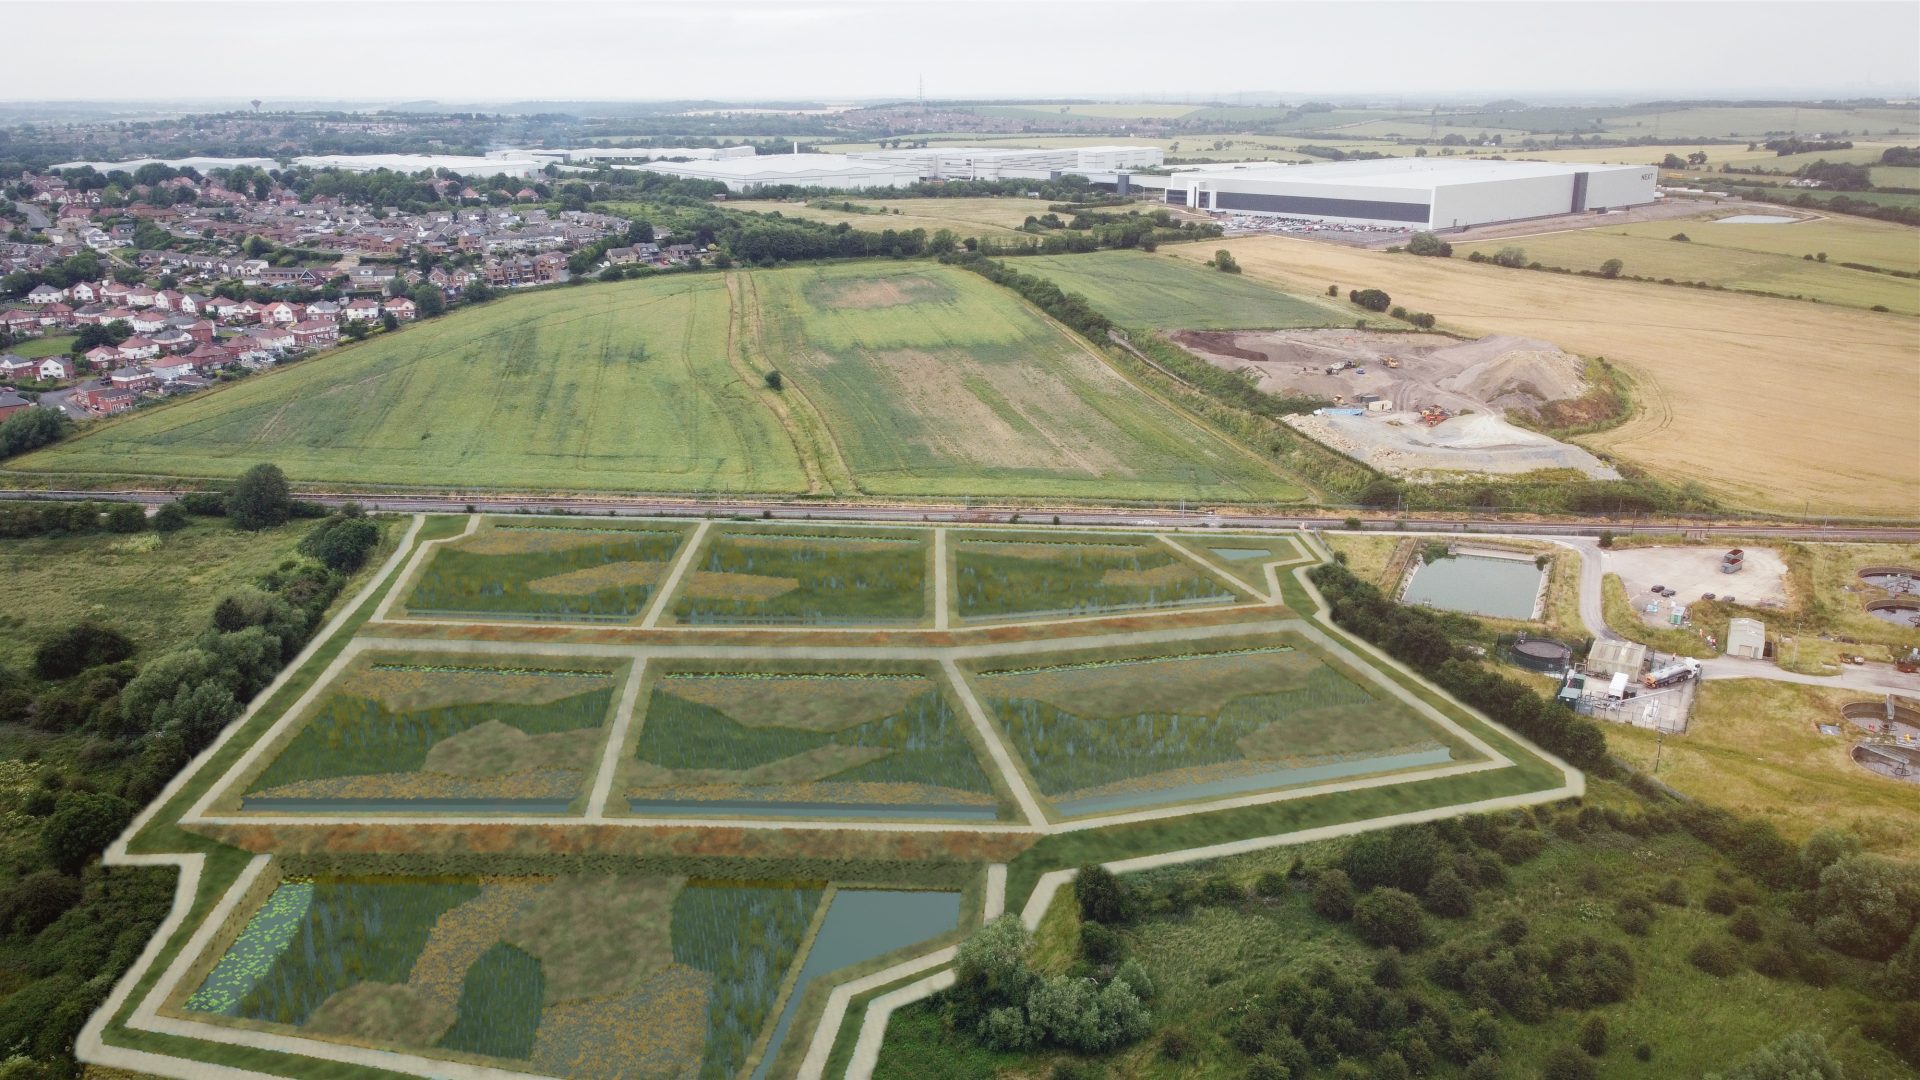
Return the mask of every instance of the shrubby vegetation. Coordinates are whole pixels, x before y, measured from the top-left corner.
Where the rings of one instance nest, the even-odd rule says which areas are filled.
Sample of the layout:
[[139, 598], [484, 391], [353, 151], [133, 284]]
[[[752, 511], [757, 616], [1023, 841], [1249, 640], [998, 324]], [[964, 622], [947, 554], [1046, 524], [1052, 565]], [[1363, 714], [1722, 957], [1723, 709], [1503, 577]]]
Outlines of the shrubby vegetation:
[[[176, 645], [144, 656], [111, 623], [112, 615], [68, 626], [22, 628], [39, 639], [30, 672], [0, 667], [0, 723], [13, 732], [9, 748], [28, 747], [28, 757], [0, 763], [22, 777], [6, 808], [20, 825], [5, 853], [11, 870], [0, 886], [0, 964], [12, 973], [0, 1002], [0, 1044], [18, 1056], [0, 1070], [6, 1078], [70, 1076], [73, 1035], [145, 944], [172, 901], [171, 873], [99, 866], [95, 857], [192, 756], [204, 747], [307, 641], [344, 584], [343, 567], [290, 559], [252, 583], [235, 583], [202, 626], [181, 626]], [[20, 503], [0, 506], [0, 538], [84, 535], [147, 522], [139, 507], [127, 505]], [[316, 558], [351, 549], [361, 562], [378, 539], [378, 525], [350, 512], [314, 529], [329, 541], [314, 545]], [[224, 514], [225, 496], [204, 493], [164, 507], [152, 522], [157, 530], [177, 529], [192, 514]]]
[[[1053, 1059], [1057, 1076], [1186, 1075], [1269, 1078], [1465, 1076], [1474, 1078], [1594, 1076], [1601, 1061], [1629, 1055], [1663, 1075], [1695, 1075], [1673, 1060], [1700, 1060], [1700, 1048], [1655, 1045], [1640, 1026], [1675, 996], [1715, 994], [1722, 980], [1768, 979], [1791, 1033], [1733, 1063], [1718, 1080], [1838, 1077], [1841, 1068], [1818, 1034], [1791, 1029], [1815, 1014], [1829, 1030], [1856, 1014], [1864, 1032], [1910, 1063], [1920, 1064], [1915, 977], [1920, 955], [1920, 869], [1864, 854], [1843, 834], [1820, 833], [1798, 849], [1777, 840], [1769, 826], [1669, 797], [1651, 786], [1627, 790], [1602, 781], [1601, 802], [1508, 811], [1370, 833], [1281, 856], [1265, 854], [1121, 877], [1083, 866], [1072, 895], [1079, 928], [1075, 958], [1055, 980], [1080, 1017], [1097, 1017], [1100, 986], [1172, 980], [1206, 1001], [1163, 998], [1165, 1017], [1141, 1029], [1159, 1044], [1156, 1064], [1129, 1053], [1111, 1068], [1084, 1043], [1035, 1035], [1030, 998], [1037, 982], [1025, 933], [1009, 918], [982, 930], [962, 949], [961, 985], [933, 1005], [937, 1029], [906, 1013], [898, 1039], [921, 1041], [903, 1060], [931, 1050], [928, 1038], [995, 1051], [984, 1059], [950, 1051], [948, 1077], [986, 1077], [1011, 1064], [1031, 1076]], [[1897, 940], [1893, 961], [1851, 959], [1831, 943], [1881, 955]], [[1668, 867], [1712, 884], [1694, 897]], [[1819, 1012], [1801, 987], [1828, 989]], [[1644, 978], [1650, 961], [1661, 965], [1661, 979]], [[1657, 925], [1659, 943], [1642, 941]]]
[[1575, 715], [1571, 710], [1497, 674], [1469, 655], [1453, 640], [1457, 635], [1447, 616], [1424, 608], [1397, 604], [1337, 562], [1316, 567], [1309, 575], [1328, 600], [1335, 623], [1376, 644], [1491, 717], [1584, 770], [1606, 766], [1606, 739], [1595, 722]]

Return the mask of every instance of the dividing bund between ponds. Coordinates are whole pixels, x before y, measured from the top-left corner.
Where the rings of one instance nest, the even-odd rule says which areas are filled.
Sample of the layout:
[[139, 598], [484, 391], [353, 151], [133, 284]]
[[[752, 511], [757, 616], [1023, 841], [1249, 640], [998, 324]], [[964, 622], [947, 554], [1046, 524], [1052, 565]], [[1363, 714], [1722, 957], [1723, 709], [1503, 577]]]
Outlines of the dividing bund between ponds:
[[786, 1035], [809, 983], [818, 977], [941, 935], [955, 928], [959, 922], [961, 893], [845, 889], [835, 892], [821, 926], [807, 954], [752, 1080], [765, 1079]]
[[1400, 601], [1451, 611], [1524, 621], [1538, 618], [1546, 576], [1530, 556], [1461, 553], [1416, 566], [1402, 593]]
[[629, 813], [644, 816], [694, 816], [793, 817], [814, 818], [829, 817], [886, 820], [998, 820], [1000, 810], [994, 805], [954, 804], [891, 804], [742, 800], [667, 800], [628, 798]]
[[573, 802], [569, 799], [363, 798], [303, 798], [246, 796], [241, 801], [241, 811], [268, 813], [358, 814], [403, 813], [409, 812], [480, 815], [564, 814]]
[[1054, 809], [1062, 816], [1075, 817], [1261, 791], [1268, 789], [1426, 766], [1444, 765], [1451, 760], [1450, 748], [1442, 747], [1390, 755], [1354, 758], [1310, 766], [1280, 768], [1217, 780], [1165, 788], [1126, 791], [1052, 802]]

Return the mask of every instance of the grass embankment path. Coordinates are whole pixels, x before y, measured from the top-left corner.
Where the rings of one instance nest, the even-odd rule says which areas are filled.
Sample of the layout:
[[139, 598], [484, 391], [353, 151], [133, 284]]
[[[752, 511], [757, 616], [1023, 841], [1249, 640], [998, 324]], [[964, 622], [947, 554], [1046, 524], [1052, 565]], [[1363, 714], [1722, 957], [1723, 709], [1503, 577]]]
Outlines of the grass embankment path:
[[[1913, 347], [1920, 326], [1911, 317], [1733, 294], [1506, 269], [1454, 259], [1419, 258], [1280, 237], [1252, 237], [1221, 242], [1249, 274], [1301, 293], [1378, 286], [1408, 309], [1430, 311], [1451, 329], [1475, 333], [1507, 333], [1548, 340], [1582, 355], [1607, 358], [1630, 369], [1643, 411], [1615, 428], [1577, 440], [1645, 467], [1673, 483], [1698, 482], [1732, 505], [1799, 515], [1812, 506], [1837, 514], [1909, 515], [1920, 502], [1920, 427], [1920, 381], [1913, 377]], [[1212, 243], [1168, 249], [1184, 260], [1210, 258]]]

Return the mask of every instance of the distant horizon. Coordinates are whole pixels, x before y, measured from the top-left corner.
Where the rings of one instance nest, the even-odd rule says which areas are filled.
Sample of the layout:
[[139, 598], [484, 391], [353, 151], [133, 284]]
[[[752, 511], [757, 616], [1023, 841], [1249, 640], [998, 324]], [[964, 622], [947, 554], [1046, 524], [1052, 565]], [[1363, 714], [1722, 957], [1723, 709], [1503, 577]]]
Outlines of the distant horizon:
[[[1461, 103], [1527, 96], [1575, 104], [1629, 104], [1659, 99], [1836, 99], [1920, 96], [1920, 5], [1874, 0], [1724, 4], [1581, 0], [1520, 4], [1467, 0], [1353, 2], [1196, 0], [1174, 8], [1143, 2], [952, 0], [721, 0], [696, 6], [559, 0], [540, 4], [428, 2], [249, 3], [237, 19], [238, 4], [199, 0], [142, 3], [105, 1], [7, 8], [16, 41], [65, 41], [77, 15], [112, 31], [88, 40], [85, 78], [76, 78], [70, 52], [59, 48], [19, 49], [9, 59], [14, 86], [85, 86], [85, 90], [11, 99], [13, 104], [247, 101], [281, 92], [283, 101], [485, 104], [523, 102], [898, 102], [928, 100], [1234, 101], [1241, 97]], [[379, 85], [378, 98], [328, 92], [342, 86]], [[325, 63], [272, 62], [275, 51], [325, 58]], [[1809, 26], [1846, 29], [1844, 34], [1806, 33]], [[262, 58], [256, 71], [232, 58]]]

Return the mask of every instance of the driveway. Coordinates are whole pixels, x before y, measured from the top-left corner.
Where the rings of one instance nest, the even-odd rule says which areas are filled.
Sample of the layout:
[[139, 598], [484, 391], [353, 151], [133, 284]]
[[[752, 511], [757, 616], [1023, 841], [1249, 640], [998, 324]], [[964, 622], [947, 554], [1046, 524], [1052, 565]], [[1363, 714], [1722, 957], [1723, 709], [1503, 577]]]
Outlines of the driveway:
[[88, 420], [93, 416], [71, 399], [83, 387], [76, 386], [63, 389], [45, 392], [40, 395], [39, 404], [43, 407], [56, 407], [61, 409], [70, 417], [76, 420]]

